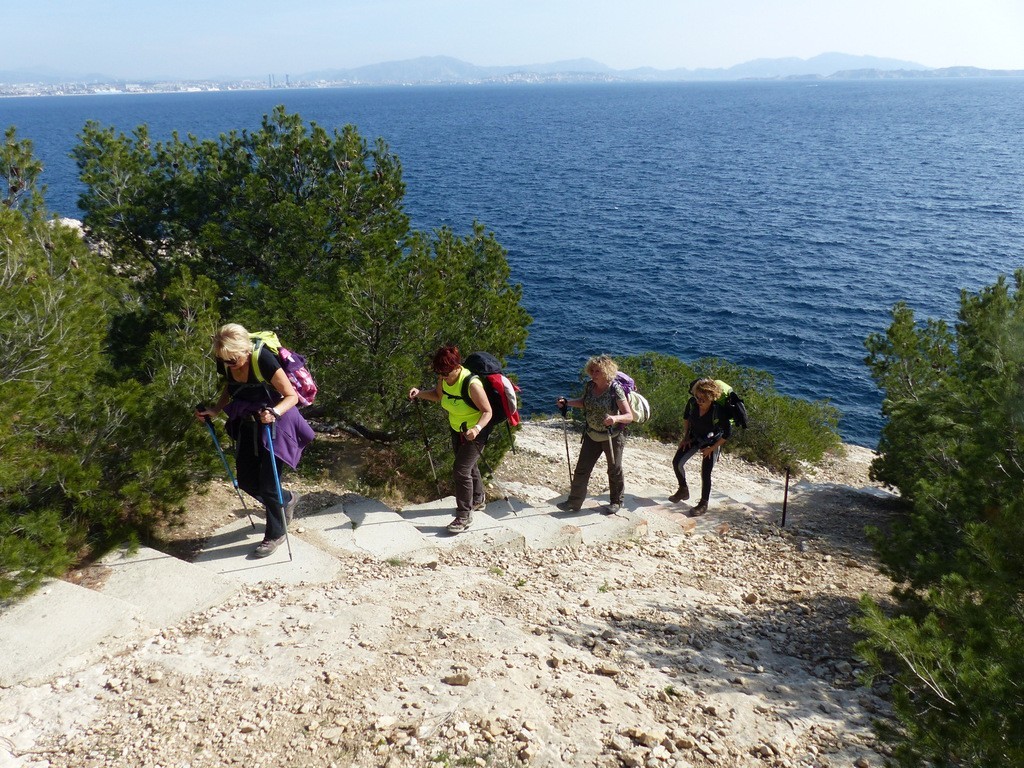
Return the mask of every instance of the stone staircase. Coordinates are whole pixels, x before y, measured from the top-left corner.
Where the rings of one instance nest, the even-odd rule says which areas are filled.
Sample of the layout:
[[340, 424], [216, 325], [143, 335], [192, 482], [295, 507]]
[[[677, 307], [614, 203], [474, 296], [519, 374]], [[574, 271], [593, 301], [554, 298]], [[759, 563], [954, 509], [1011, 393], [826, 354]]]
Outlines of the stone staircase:
[[90, 664], [194, 613], [221, 603], [246, 586], [271, 581], [287, 584], [326, 583], [343, 579], [347, 560], [354, 558], [429, 564], [437, 562], [439, 554], [454, 548], [510, 552], [592, 546], [611, 541], [645, 537], [656, 531], [690, 532], [697, 535], [718, 529], [734, 516], [756, 513], [754, 497], [738, 500], [720, 493], [713, 494], [711, 514], [694, 520], [685, 516], [686, 506], [668, 504], [665, 490], [645, 489], [645, 495], [627, 495], [621, 512], [607, 516], [607, 499], [590, 499], [579, 513], [562, 512], [553, 505], [565, 496], [537, 499], [553, 492], [504, 484], [504, 493], [520, 493], [530, 502], [515, 498], [491, 500], [468, 531], [454, 536], [445, 530], [456, 505], [452, 497], [395, 510], [378, 501], [351, 493], [329, 509], [302, 515], [302, 504], [290, 528], [289, 544], [262, 560], [250, 556], [262, 533], [262, 525], [254, 530], [244, 514], [214, 533], [194, 562], [186, 562], [149, 548], [115, 551], [90, 569], [83, 585], [51, 580], [26, 600], [0, 610], [0, 688], [41, 684]]

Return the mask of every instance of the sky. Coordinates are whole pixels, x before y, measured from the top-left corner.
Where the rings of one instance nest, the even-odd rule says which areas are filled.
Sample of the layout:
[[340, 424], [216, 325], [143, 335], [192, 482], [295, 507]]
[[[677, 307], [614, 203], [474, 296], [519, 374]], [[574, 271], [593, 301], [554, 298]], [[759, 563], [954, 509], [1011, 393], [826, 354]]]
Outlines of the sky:
[[657, 69], [727, 67], [758, 58], [809, 57], [828, 52], [896, 58], [932, 67], [965, 65], [994, 69], [1024, 69], [1024, 0], [274, 0], [177, 0], [173, 3], [141, 0], [0, 0], [0, 14], [6, 31], [0, 51], [0, 70], [40, 69], [67, 74], [101, 74], [125, 79], [258, 77], [277, 76], [438, 55], [451, 56], [476, 65], [523, 65], [589, 57], [618, 70], [651, 65]]

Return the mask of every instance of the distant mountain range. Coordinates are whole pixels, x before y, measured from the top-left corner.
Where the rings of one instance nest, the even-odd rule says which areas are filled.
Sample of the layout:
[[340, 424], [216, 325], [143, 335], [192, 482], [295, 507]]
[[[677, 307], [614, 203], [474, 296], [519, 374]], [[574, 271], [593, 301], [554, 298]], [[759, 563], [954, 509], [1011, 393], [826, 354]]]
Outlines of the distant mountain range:
[[341, 81], [364, 84], [427, 84], [495, 82], [538, 79], [663, 82], [693, 80], [737, 80], [754, 78], [823, 77], [850, 70], [908, 71], [923, 72], [929, 68], [913, 62], [867, 56], [855, 56], [838, 53], [826, 53], [806, 60], [797, 58], [759, 59], [726, 68], [675, 69], [661, 70], [648, 67], [618, 71], [592, 59], [578, 59], [541, 64], [510, 66], [478, 66], [450, 57], [438, 56], [388, 62], [347, 69], [318, 70], [300, 75], [297, 79], [311, 81]]
[[[972, 67], [929, 68], [914, 62], [870, 56], [858, 56], [840, 53], [824, 53], [808, 59], [791, 58], [757, 59], [726, 68], [671, 69], [663, 70], [647, 67], [617, 71], [593, 59], [579, 59], [540, 64], [508, 66], [479, 66], [446, 56], [435, 56], [387, 62], [346, 69], [327, 69], [285, 76], [273, 75], [279, 86], [285, 82], [292, 86], [323, 83], [358, 85], [427, 85], [532, 82], [660, 82], [683, 81], [731, 81], [751, 79], [872, 79], [1015, 76], [1024, 76], [1024, 70], [989, 70]], [[98, 74], [76, 75], [52, 71], [23, 69], [12, 71], [0, 71], [0, 83], [118, 83], [126, 80]], [[182, 79], [185, 82], [229, 82], [243, 80], [268, 81], [267, 74], [247, 78]]]

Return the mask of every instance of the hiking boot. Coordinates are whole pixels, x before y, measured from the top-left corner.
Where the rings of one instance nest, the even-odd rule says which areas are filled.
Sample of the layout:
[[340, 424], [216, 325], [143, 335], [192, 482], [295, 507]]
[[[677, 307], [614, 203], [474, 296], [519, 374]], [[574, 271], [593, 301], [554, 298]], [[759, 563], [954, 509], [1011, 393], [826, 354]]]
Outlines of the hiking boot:
[[673, 503], [679, 503], [677, 502], [688, 500], [690, 496], [689, 487], [684, 485], [674, 493], [668, 497], [668, 500]]
[[618, 513], [621, 508], [621, 504], [617, 503], [612, 503], [608, 505], [606, 512], [607, 515], [614, 515]]
[[290, 491], [290, 497], [284, 508], [286, 521], [290, 524], [294, 515], [294, 511], [301, 496], [302, 495], [295, 491]]
[[694, 506], [689, 512], [689, 517], [696, 517], [704, 515], [708, 510], [708, 504], [706, 501], [702, 501]]
[[266, 557], [273, 553], [285, 540], [284, 536], [274, 539], [264, 539], [258, 547], [254, 550], [253, 557], [260, 558]]
[[478, 502], [473, 503], [472, 508], [471, 506], [471, 511], [481, 511], [485, 510], [487, 502], [485, 497]]
[[470, 526], [472, 521], [470, 517], [457, 517], [447, 526], [447, 530], [452, 533], [459, 533], [467, 530]]
[[558, 509], [565, 512], [576, 512], [580, 511], [581, 507], [573, 504], [566, 500], [566, 501], [557, 503], [555, 506]]

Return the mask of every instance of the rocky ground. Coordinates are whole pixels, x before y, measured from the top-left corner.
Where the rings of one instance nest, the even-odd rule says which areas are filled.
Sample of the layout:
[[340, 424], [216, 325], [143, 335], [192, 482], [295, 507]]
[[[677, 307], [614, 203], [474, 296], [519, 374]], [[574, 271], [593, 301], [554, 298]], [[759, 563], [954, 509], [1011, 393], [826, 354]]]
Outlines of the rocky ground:
[[[6, 727], [34, 733], [34, 747], [20, 751], [15, 766], [86, 768], [102, 766], [515, 766], [786, 767], [882, 765], [869, 722], [888, 713], [884, 687], [864, 687], [848, 623], [864, 593], [884, 600], [891, 584], [878, 573], [863, 533], [864, 525], [884, 526], [893, 509], [883, 494], [853, 490], [867, 486], [868, 452], [857, 449], [790, 487], [786, 528], [780, 527], [783, 481], [774, 475], [726, 457], [715, 473], [715, 490], [760, 501], [744, 507], [716, 498], [702, 531], [689, 530], [683, 511], [659, 517], [644, 537], [595, 547], [518, 553], [453, 550], [426, 564], [353, 560], [339, 583], [286, 587], [272, 582], [245, 589], [225, 604], [171, 627], [77, 674], [40, 687], [12, 690], [20, 716]], [[550, 498], [549, 487], [564, 492], [568, 479], [560, 422], [527, 425], [499, 472], [505, 491]], [[629, 493], [672, 491], [669, 446], [632, 439], [625, 457]], [[195, 520], [182, 536], [195, 542], [231, 500], [222, 490], [193, 501]], [[308, 485], [293, 530], [301, 536], [301, 514], [329, 501], [345, 488]], [[602, 491], [600, 464], [590, 492]]]

